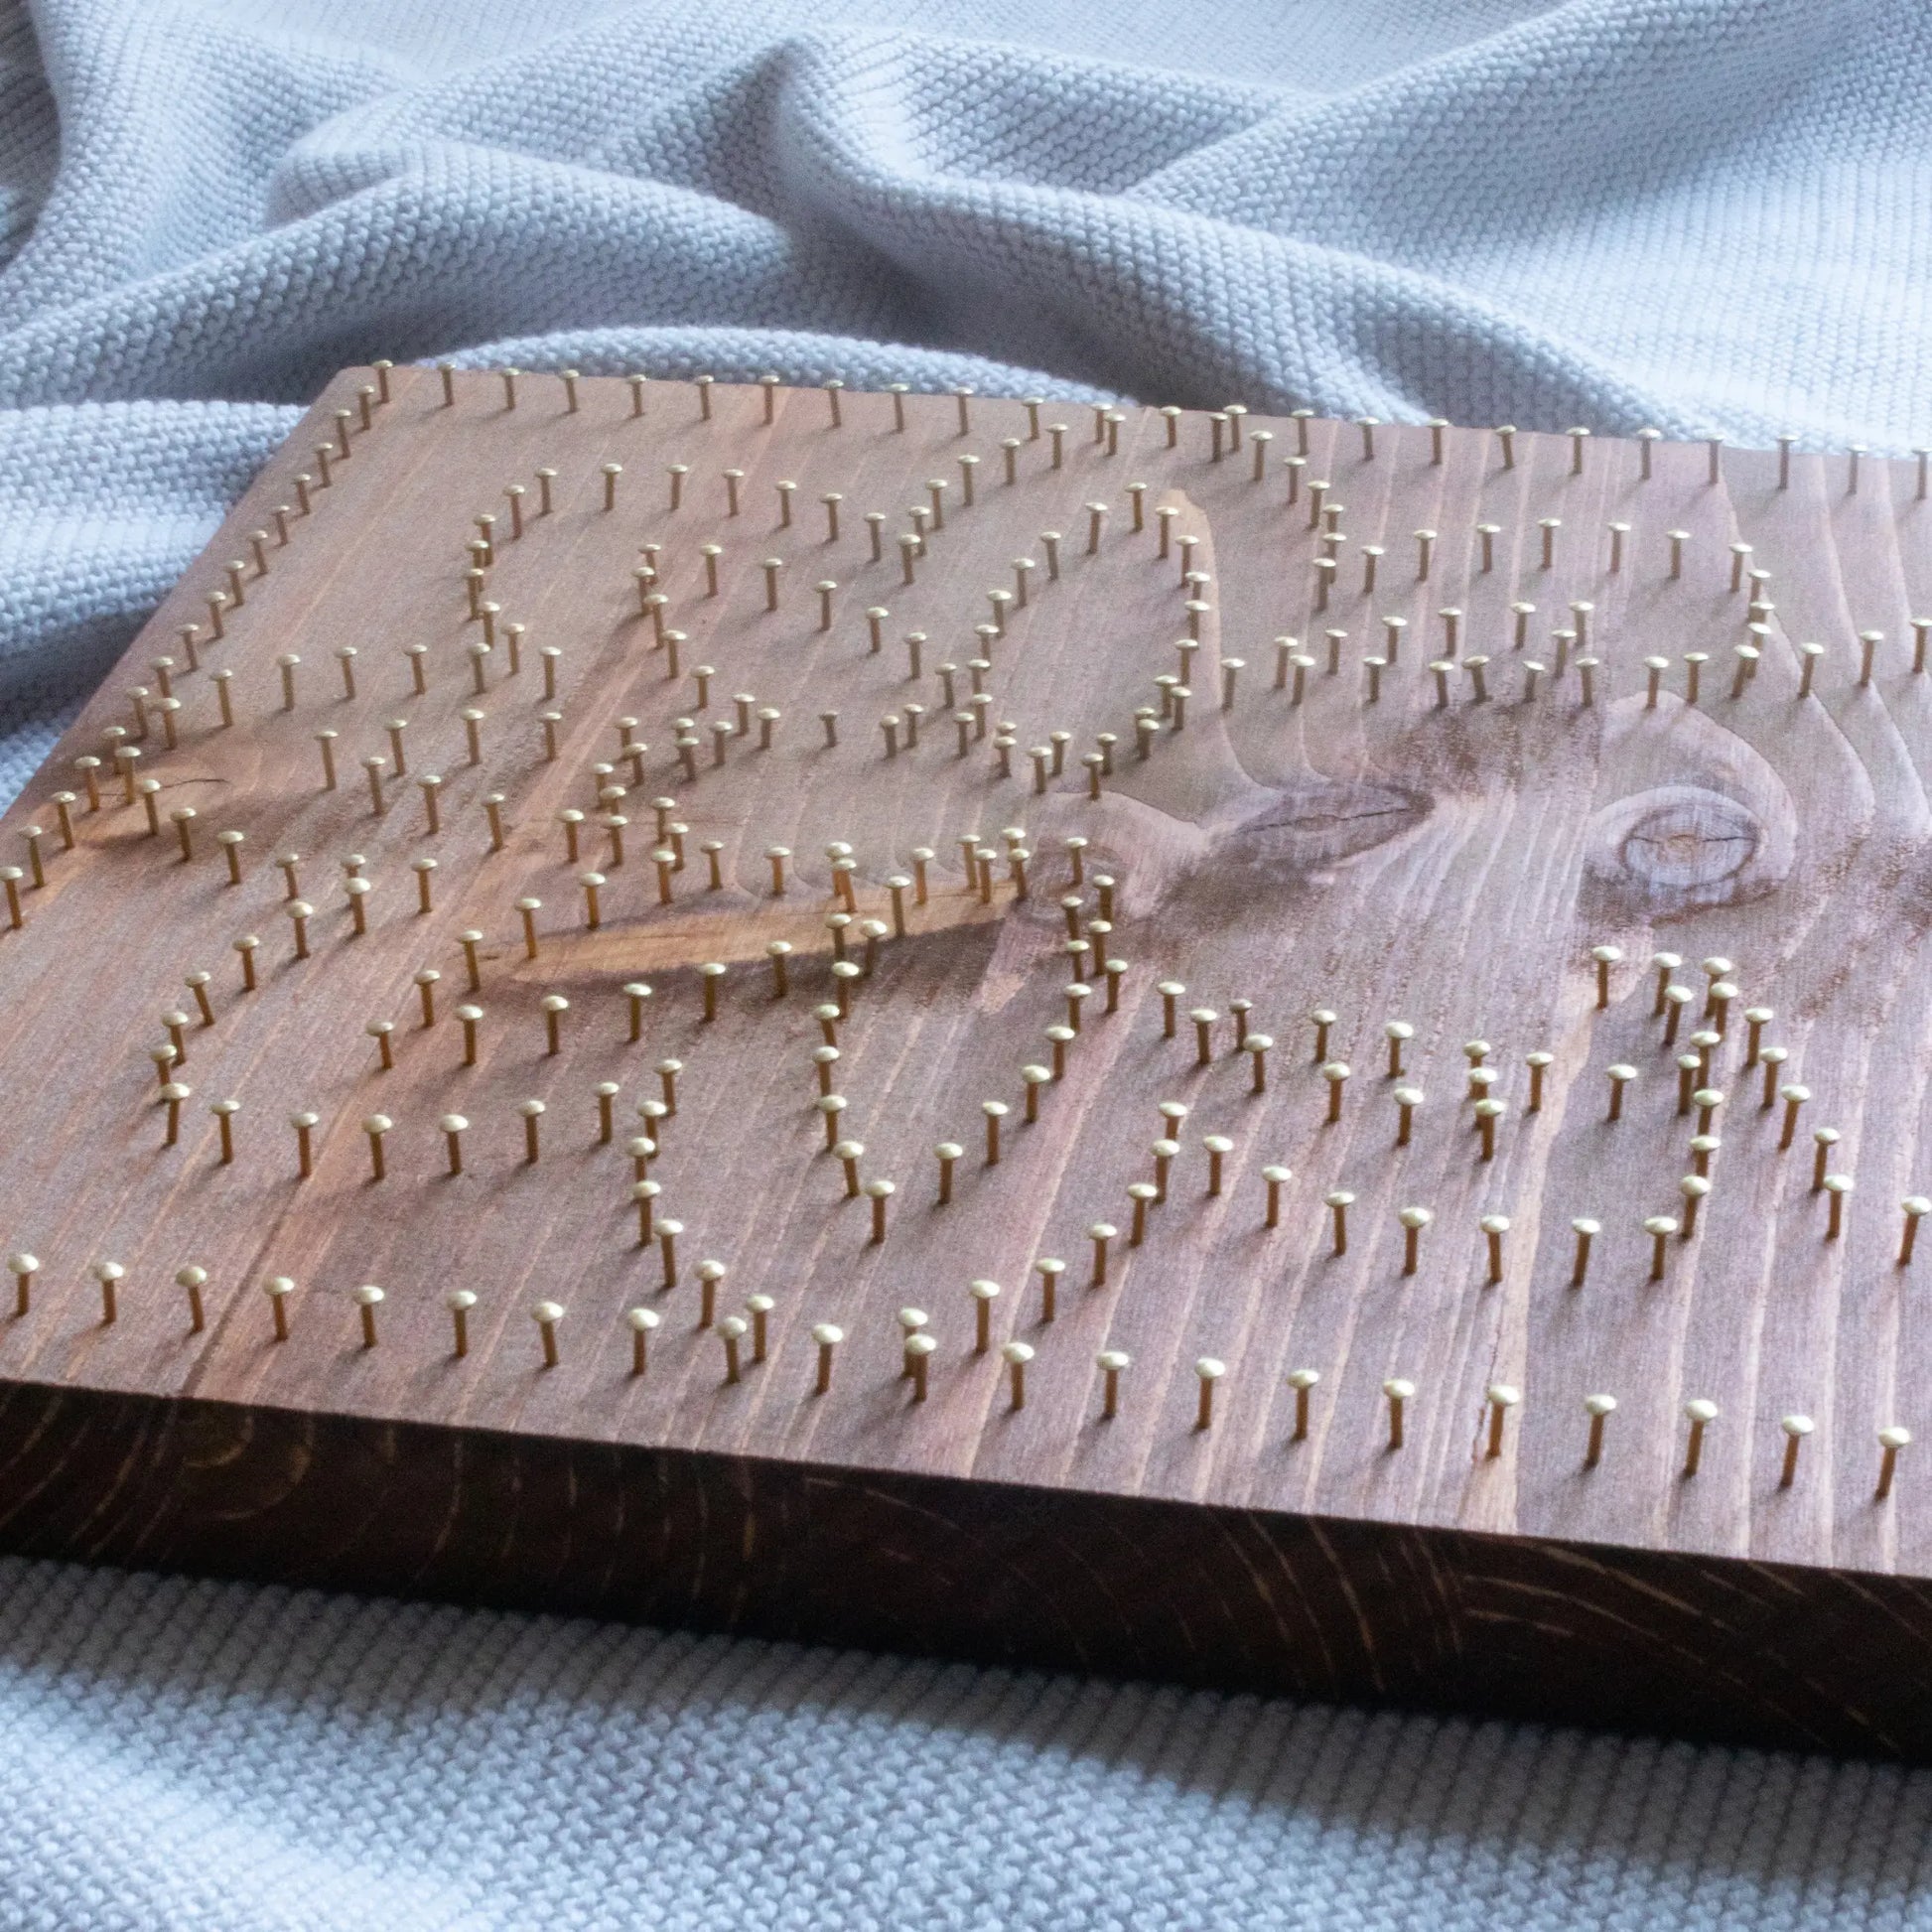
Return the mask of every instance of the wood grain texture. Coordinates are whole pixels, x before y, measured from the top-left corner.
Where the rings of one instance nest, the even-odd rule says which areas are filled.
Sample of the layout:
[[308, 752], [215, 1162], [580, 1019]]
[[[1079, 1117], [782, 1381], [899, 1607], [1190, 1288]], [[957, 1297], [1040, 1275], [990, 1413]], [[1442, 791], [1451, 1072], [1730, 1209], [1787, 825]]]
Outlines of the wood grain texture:
[[[1218, 463], [1205, 417], [1090, 411], [947, 398], [787, 391], [658, 384], [520, 378], [400, 370], [282, 545], [273, 516], [371, 373], [339, 377], [0, 826], [11, 858], [37, 822], [47, 876], [0, 946], [6, 1238], [42, 1258], [28, 1311], [0, 1328], [0, 1520], [15, 1546], [1348, 1695], [1535, 1712], [1925, 1756], [1930, 1506], [1909, 1447], [1879, 1502], [1877, 1429], [1920, 1424], [1928, 1347], [1897, 1203], [1923, 1183], [1928, 679], [1913, 667], [1931, 525], [1912, 466], [1770, 454], [1632, 444], [1470, 431], [1357, 426], [1249, 418]], [[1660, 947], [1704, 1014], [1705, 957], [1734, 961], [1709, 1195], [1655, 1283], [1644, 1216], [1681, 1212], [1693, 1131], [1652, 1002]], [[885, 924], [828, 1073], [862, 1179], [892, 1179], [883, 1242], [824, 1142], [812, 1008], [834, 994], [830, 844], [845, 842], [860, 915]], [[178, 748], [151, 710], [137, 769], [158, 781], [159, 836], [114, 781], [64, 851], [51, 802], [170, 653]], [[1066, 1015], [1068, 917], [1088, 927], [1111, 877], [1119, 1010], [1096, 988], [1030, 1124], [1021, 1077]], [[650, 1173], [678, 1236], [673, 1287], [638, 1231], [625, 1151], [666, 1056], [682, 1063]], [[183, 1137], [169, 1148], [147, 1051], [201, 969], [215, 1019], [185, 1029]], [[1789, 1152], [1743, 1044], [1753, 1006], [1811, 1097]], [[768, 1355], [731, 1380], [697, 1283], [718, 1262], [717, 1316], [770, 1296]], [[478, 512], [494, 515], [493, 648], [474, 686], [465, 571]], [[1151, 1177], [1163, 1100], [1188, 1107], [1167, 1193], [1135, 1247], [1128, 1185]], [[190, 673], [180, 639], [234, 557], [246, 599]], [[1482, 1160], [1462, 1043], [1481, 1038], [1506, 1111]], [[1341, 503], [1333, 587], [1318, 610], [1312, 495]], [[897, 1311], [928, 1313], [928, 1399], [911, 1402]], [[407, 766], [373, 812], [362, 765], [400, 717]], [[897, 540], [939, 477], [943, 517], [905, 583]], [[1400, 1150], [1384, 1023], [1425, 1099]], [[1832, 1240], [1810, 1137], [1858, 1183]], [[1138, 751], [1134, 718], [1167, 672], [1191, 694]], [[313, 916], [298, 960], [275, 856], [291, 852]], [[675, 677], [633, 574], [648, 559], [678, 640]], [[1682, 1477], [1688, 1398], [1719, 1405], [1695, 1478]], [[1331, 1125], [1310, 1012], [1351, 1071]], [[651, 859], [661, 819], [687, 827], [667, 906]], [[600, 822], [598, 762], [624, 791], [621, 864]], [[830, 1393], [814, 1396], [815, 1322], [843, 1327]], [[1258, 1095], [1230, 1013], [1276, 1039]], [[1101, 1348], [1126, 1351], [1118, 1416], [1101, 1419]], [[987, 1353], [975, 1349], [973, 1280], [999, 1281]], [[991, 893], [967, 887], [960, 835], [996, 853]], [[1209, 1429], [1195, 1427], [1201, 1356], [1224, 1361]], [[1571, 1288], [1577, 1215], [1600, 1221], [1584, 1287]], [[1313, 657], [1301, 694], [1276, 680], [1283, 636]], [[347, 853], [372, 885], [359, 936], [343, 887]], [[1616, 1396], [1593, 1469], [1583, 1397]], [[1088, 1285], [1094, 1221], [1115, 1224], [1105, 1288]], [[1522, 1390], [1489, 1456], [1487, 1388]], [[1416, 1384], [1394, 1452], [1382, 1383]], [[984, 1162], [985, 1101], [1008, 1103], [999, 1165]], [[1034, 1347], [1017, 1412], [999, 1343]], [[640, 1377], [625, 1312], [661, 1315]], [[1330, 1189], [1349, 1189], [1347, 1254], [1331, 1254]], [[961, 1143], [949, 1204], [935, 1201], [939, 1141]], [[1057, 734], [1062, 766], [1037, 789], [1030, 750]], [[295, 1278], [279, 1342], [261, 1281]], [[1781, 1485], [1788, 1414], [1817, 1424]], [[1034, 1262], [1067, 1261], [1049, 1323]], [[1495, 1285], [1479, 1216], [1510, 1217]], [[531, 1306], [565, 1308], [547, 1368]], [[200, 1332], [175, 1272], [207, 1269]], [[459, 1358], [444, 1296], [476, 1293]], [[1407, 1275], [1401, 1207], [1431, 1210]], [[307, 1180], [288, 1116], [318, 1114]], [[124, 1266], [111, 1325], [91, 1267]], [[597, 1082], [617, 1082], [612, 1143], [599, 1138]], [[1296, 1441], [1295, 1367], [1320, 1371]], [[362, 1121], [392, 1118], [376, 1182]], [[353, 1290], [384, 1288], [367, 1349]], [[1293, 1170], [1267, 1228], [1263, 1166]], [[1605, 1067], [1638, 1069], [1612, 1124]], [[238, 1100], [226, 1165], [209, 1102]], [[1620, 947], [1600, 1011], [1591, 947]], [[1114, 734], [1097, 800], [1080, 762]], [[1234, 1143], [1209, 1194], [1204, 1134]], [[534, 1166], [517, 1108], [545, 1102]], [[1067, 837], [1089, 841], [1071, 914]], [[1554, 1055], [1531, 1113], [1526, 1052]], [[230, 942], [259, 933], [252, 993]], [[636, 1042], [623, 985], [651, 984]], [[473, 1066], [454, 1008], [481, 1006]], [[483, 933], [474, 995], [458, 933]], [[454, 1176], [440, 1120], [468, 1120]], [[238, 886], [213, 838], [243, 832]], [[567, 997], [552, 1054], [539, 1002]], [[363, 1027], [394, 1022], [392, 1071]], [[515, 907], [541, 898], [533, 959]], [[1164, 1036], [1162, 980], [1187, 987]], [[560, 810], [588, 815], [568, 863]], [[602, 871], [595, 931], [578, 879]], [[440, 972], [427, 1028], [414, 976]], [[417, 778], [440, 775], [433, 835]], [[195, 810], [186, 861], [168, 813]], [[774, 998], [768, 944], [793, 947]]]

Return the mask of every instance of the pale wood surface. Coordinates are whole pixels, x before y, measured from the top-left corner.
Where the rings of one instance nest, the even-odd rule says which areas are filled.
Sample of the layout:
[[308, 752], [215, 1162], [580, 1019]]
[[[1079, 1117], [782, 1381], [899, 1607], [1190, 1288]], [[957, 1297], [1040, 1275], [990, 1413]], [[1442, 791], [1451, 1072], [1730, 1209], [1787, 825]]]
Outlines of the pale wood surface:
[[[48, 885], [0, 940], [10, 1130], [0, 1157], [6, 1225], [44, 1263], [30, 1314], [0, 1326], [0, 1377], [270, 1407], [1925, 1576], [1932, 1502], [1907, 1449], [1891, 1500], [1872, 1502], [1876, 1430], [1922, 1422], [1927, 1341], [1912, 1271], [1892, 1265], [1918, 1163], [1932, 983], [1924, 973], [1927, 679], [1912, 674], [1910, 618], [1929, 608], [1927, 510], [1909, 466], [1664, 445], [1640, 482], [1635, 447], [1313, 423], [1304, 477], [1331, 482], [1347, 539], [1327, 613], [1313, 613], [1307, 496], [1291, 510], [1296, 425], [1251, 417], [1274, 441], [1253, 483], [1250, 447], [1210, 463], [1206, 420], [1132, 410], [1104, 451], [1090, 411], [1048, 404], [1067, 425], [1065, 468], [1029, 440], [1003, 483], [1000, 438], [1028, 433], [1020, 403], [584, 380], [575, 416], [554, 377], [398, 372], [204, 666], [232, 666], [237, 726], [217, 730], [207, 670], [178, 674], [180, 750], [143, 742], [142, 769], [162, 781], [163, 837], [139, 808], [79, 817], [79, 850], [54, 838], [51, 797], [260, 527], [367, 370], [338, 378], [7, 818], [48, 827]], [[1727, 1099], [1714, 1192], [1665, 1281], [1647, 1282], [1646, 1214], [1676, 1212], [1692, 1124], [1676, 1117], [1676, 1077], [1651, 1015], [1650, 951], [1734, 960], [1740, 996], [1718, 1084]], [[827, 996], [828, 840], [854, 847], [863, 912], [934, 847], [930, 900], [857, 990], [835, 1087], [867, 1173], [897, 1184], [883, 1246], [822, 1148], [811, 1006]], [[1107, 951], [1131, 961], [1119, 1013], [1093, 997], [1064, 1078], [1022, 1126], [1020, 1071], [1061, 1018], [1063, 839], [1090, 839], [1088, 873], [1121, 881]], [[591, 934], [555, 817], [638, 719], [647, 780], [626, 799], [626, 858]], [[958, 757], [935, 666], [955, 664], [1013, 558], [1035, 559], [1029, 605], [992, 651], [992, 718], [1018, 728], [1010, 779], [985, 740]], [[1174, 504], [1210, 582], [1185, 726], [1142, 763], [1132, 715], [1185, 633], [1177, 563], [1156, 561], [1156, 504]], [[482, 766], [470, 767], [464, 570], [473, 517], [497, 516], [489, 596], [526, 629], [519, 675], [492, 654]], [[678, 1287], [636, 1246], [624, 1153], [661, 1055], [685, 1063], [654, 1173], [682, 1223]], [[1778, 1118], [1738, 1068], [1738, 1008], [1774, 1007], [1766, 1037], [1813, 1090], [1797, 1147], [1775, 1154]], [[774, 1300], [771, 1359], [725, 1386], [716, 1334], [699, 1332], [696, 1266], [727, 1264], [720, 1313]], [[145, 1049], [211, 972], [216, 1025], [189, 1030], [183, 1145], [166, 1150]], [[1158, 1101], [1190, 1107], [1171, 1197], [1130, 1252], [1127, 1183], [1149, 1173]], [[1032, 895], [963, 893], [957, 835], [1027, 830]], [[372, 816], [359, 761], [407, 717], [412, 773], [442, 772], [440, 835], [410, 778]], [[1729, 697], [1748, 598], [1729, 589], [1733, 539], [1770, 573], [1771, 620], [1755, 681]], [[1594, 704], [1576, 673], [1520, 696], [1579, 597], [1593, 603]], [[1477, 1159], [1462, 1041], [1491, 1040], [1507, 1103], [1495, 1161]], [[1408, 1075], [1428, 1093], [1408, 1150], [1394, 1151], [1382, 1023], [1415, 1026]], [[1018, 1415], [997, 1353], [973, 1354], [969, 1281], [999, 1280], [994, 1340], [1036, 1347]], [[689, 633], [676, 683], [637, 612], [633, 567], [655, 542], [672, 623]], [[458, 931], [486, 933], [481, 1066], [461, 1066]], [[1459, 672], [1445, 711], [1425, 661], [1439, 654], [1443, 606], [1489, 661], [1484, 704]], [[740, 690], [783, 715], [769, 752], [735, 740], [719, 769], [707, 729]], [[660, 909], [648, 859], [661, 792], [691, 829], [673, 907]], [[1857, 1175], [1843, 1240], [1811, 1188], [1813, 1125], [1838, 1128], [1832, 1167]], [[1300, 708], [1274, 688], [1275, 636], [1324, 656], [1332, 623], [1348, 633]], [[302, 853], [313, 957], [294, 963], [272, 858]], [[948, 503], [911, 588], [894, 542], [936, 475]], [[931, 1399], [900, 1381], [897, 1310], [931, 1314]], [[1277, 1040], [1264, 1098], [1229, 1050], [1231, 999]], [[1338, 1014], [1331, 1050], [1355, 1069], [1333, 1128], [1306, 1015]], [[537, 649], [561, 649], [562, 756], [546, 762]], [[359, 850], [374, 881], [368, 936], [351, 937], [339, 858]], [[1718, 1403], [1700, 1475], [1678, 1476], [1687, 1397]], [[1502, 1455], [1482, 1456], [1485, 1385], [1521, 1387]], [[1614, 1393], [1602, 1463], [1583, 1470], [1584, 1395]], [[1119, 1416], [1100, 1422], [1096, 1349], [1131, 1353]], [[648, 1375], [631, 1376], [623, 1310], [662, 1312]], [[1376, 704], [1363, 701], [1381, 618], [1409, 621]], [[1505, 1282], [1486, 1287], [1479, 1214], [1512, 1217]], [[1027, 748], [1071, 732], [1065, 774], [1035, 796]], [[831, 1393], [812, 1398], [813, 1322], [846, 1338]], [[1815, 1419], [1794, 1485], [1779, 1489], [1780, 1417]], [[1587, 1285], [1569, 1290], [1573, 1215], [1602, 1222]], [[1434, 1211], [1420, 1268], [1402, 1276], [1398, 1208]], [[880, 718], [927, 707], [918, 749], [886, 759]], [[190, 1333], [176, 1269], [208, 1269], [207, 1330]], [[288, 1116], [320, 1114], [316, 1175], [297, 1180]], [[1202, 1134], [1236, 1142], [1222, 1198], [1204, 1199]], [[1087, 1288], [1089, 1222], [1119, 1227], [1108, 1287]], [[1407, 1444], [1385, 1449], [1385, 1377], [1409, 1377]], [[1223, 1359], [1212, 1430], [1196, 1432], [1194, 1360]], [[562, 1303], [561, 1364], [543, 1368], [530, 1306]], [[443, 1294], [472, 1287], [470, 1353], [452, 1356]], [[965, 1145], [951, 1206], [935, 1207], [933, 1143]], [[997, 1168], [982, 1166], [981, 1101], [1013, 1105]], [[103, 1327], [90, 1268], [126, 1266], [119, 1321]], [[1115, 772], [1097, 806], [1078, 759], [1117, 732]], [[597, 1146], [593, 1083], [620, 1081], [617, 1146]], [[287, 1274], [292, 1337], [272, 1342], [261, 1280]], [[234, 1097], [237, 1160], [218, 1166], [207, 1102]], [[380, 1283], [379, 1347], [361, 1349], [352, 1289]], [[438, 1116], [467, 1115], [466, 1174], [446, 1174]], [[1640, 1068], [1623, 1120], [1605, 1121], [1603, 1067]], [[1542, 1113], [1526, 1114], [1524, 1052], [1556, 1054]], [[364, 1114], [388, 1114], [388, 1179], [369, 1182]], [[1214, 1061], [1197, 1067], [1185, 1007], [1220, 1012]], [[1262, 1229], [1264, 1163], [1294, 1169], [1272, 1233]], [[696, 966], [729, 962], [719, 1019], [703, 1022]], [[1158, 980], [1188, 986], [1179, 1038], [1163, 1040]], [[231, 939], [261, 937], [261, 990], [242, 996]], [[1322, 1372], [1304, 1444], [1285, 1373]], [[619, 986], [639, 973], [655, 988], [637, 1045]], [[677, 769], [672, 719], [705, 734], [695, 783]], [[523, 1166], [518, 1101], [539, 1097], [544, 1153]], [[340, 789], [321, 791], [315, 732], [339, 731]], [[790, 994], [771, 999], [763, 947], [795, 946]], [[212, 835], [245, 832], [244, 884], [230, 887]], [[409, 859], [434, 856], [436, 911], [418, 916]], [[166, 811], [195, 806], [197, 858], [182, 865]], [[1799, 640], [1827, 645], [1813, 696], [1797, 699]], [[536, 895], [544, 940], [523, 959], [514, 903]], [[538, 999], [561, 991], [562, 1052], [545, 1054]], [[417, 1027], [417, 969], [441, 972], [433, 1030]], [[1068, 1263], [1050, 1326], [1033, 1261]], [[386, 1074], [362, 1025], [396, 1022], [397, 1067]], [[1709, 650], [1700, 709], [1683, 703], [1686, 650]], [[1321, 1199], [1356, 1194], [1340, 1261]], [[793, 886], [771, 898], [764, 850], [793, 849]], [[1592, 945], [1625, 952], [1595, 1011]], [[501, 792], [508, 849], [491, 854], [483, 795]], [[428, 645], [429, 695], [413, 698], [402, 647]], [[1877, 676], [1857, 683], [1860, 628], [1878, 628]], [[706, 597], [699, 544], [722, 544], [722, 595]], [[698, 841], [720, 839], [726, 888], [710, 893]], [[1243, 657], [1231, 710], [1216, 704], [1222, 653]], [[870, 562], [864, 512], [888, 512], [887, 557]], [[510, 541], [504, 484], [521, 482], [530, 520]], [[1540, 568], [1538, 517], [1562, 517], [1553, 569]], [[723, 469], [745, 471], [743, 514], [724, 515]], [[298, 704], [284, 713], [275, 660], [294, 651]], [[957, 456], [980, 457], [971, 509], [960, 507]], [[335, 651], [352, 644], [359, 697], [344, 699]], [[539, 465], [559, 472], [551, 516], [535, 516]], [[841, 539], [827, 542], [819, 495], [841, 490]], [[667, 510], [665, 466], [687, 464], [683, 507]], [[1671, 580], [1665, 531], [1689, 531], [1683, 575]], [[904, 633], [925, 633], [924, 676], [908, 680]], [[793, 527], [779, 529], [775, 480], [795, 480]], [[1146, 482], [1147, 529], [1130, 531], [1129, 482]], [[1639, 659], [1672, 660], [1656, 710]], [[1089, 501], [1109, 505], [1098, 555], [1087, 555]], [[885, 607], [884, 650], [868, 654], [867, 607]], [[1412, 531], [1440, 532], [1426, 583]], [[785, 560], [774, 616], [760, 560]], [[1606, 523], [1632, 526], [1611, 575]]]

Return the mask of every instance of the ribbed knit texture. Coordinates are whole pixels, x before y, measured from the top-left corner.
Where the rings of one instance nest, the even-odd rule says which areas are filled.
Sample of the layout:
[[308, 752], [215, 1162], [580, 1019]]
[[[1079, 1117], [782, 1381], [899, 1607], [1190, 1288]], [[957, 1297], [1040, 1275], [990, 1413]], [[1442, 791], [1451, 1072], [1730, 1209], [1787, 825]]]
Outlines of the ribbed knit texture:
[[974, 1932], [1659, 1932], [1666, 1928], [1903, 1928], [1931, 1920], [1932, 1778], [1891, 1769], [1094, 1684], [895, 1659], [4, 1563], [0, 1577], [0, 1918], [9, 1927], [313, 1932], [649, 1927], [655, 1932], [974, 1928]]
[[[1932, 12], [1919, 0], [0, 0], [0, 795], [21, 784], [53, 733], [333, 367], [371, 356], [943, 386], [1495, 422], [1903, 449], [1932, 440]], [[1931, 1923], [1932, 1780], [1887, 1770], [1096, 1684], [0, 1563], [0, 1926], [61, 1928], [1482, 1928], [1889, 1927]]]

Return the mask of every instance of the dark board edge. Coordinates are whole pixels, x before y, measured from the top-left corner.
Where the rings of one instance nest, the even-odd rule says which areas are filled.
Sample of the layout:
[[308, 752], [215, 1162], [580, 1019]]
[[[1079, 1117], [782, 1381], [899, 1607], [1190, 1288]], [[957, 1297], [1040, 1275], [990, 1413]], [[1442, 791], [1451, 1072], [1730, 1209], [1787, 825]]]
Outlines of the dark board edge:
[[0, 1547], [21, 1555], [626, 1620], [1310, 1699], [1345, 1700], [1932, 1763], [1932, 1588], [1909, 1579], [920, 1476], [290, 1411], [16, 1382], [0, 1389]]

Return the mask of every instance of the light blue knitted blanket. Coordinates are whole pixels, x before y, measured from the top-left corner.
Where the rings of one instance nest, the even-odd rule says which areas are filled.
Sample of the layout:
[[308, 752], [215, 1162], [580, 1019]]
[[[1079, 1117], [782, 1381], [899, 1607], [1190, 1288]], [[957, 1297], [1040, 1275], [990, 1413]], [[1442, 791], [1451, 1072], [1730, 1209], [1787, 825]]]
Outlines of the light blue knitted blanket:
[[[1932, 441], [1932, 8], [1904, 0], [907, 0], [888, 19], [859, 0], [0, 0], [0, 793], [9, 793], [327, 373], [369, 356], [941, 385], [1496, 422], [1904, 449]], [[1932, 1780], [1886, 1770], [1280, 1705], [4, 1563], [0, 1586], [0, 1926], [181, 1928], [1085, 1928], [1889, 1927], [1932, 1923]]]

